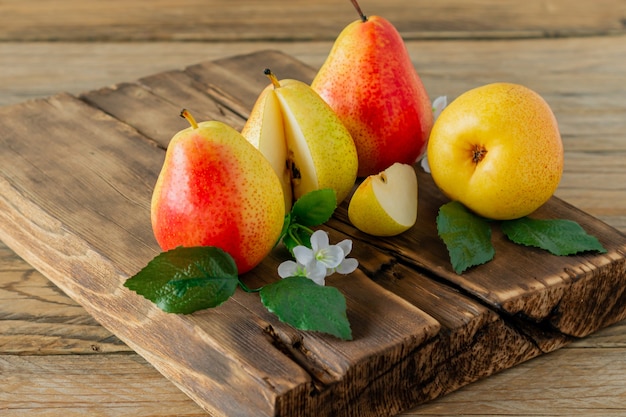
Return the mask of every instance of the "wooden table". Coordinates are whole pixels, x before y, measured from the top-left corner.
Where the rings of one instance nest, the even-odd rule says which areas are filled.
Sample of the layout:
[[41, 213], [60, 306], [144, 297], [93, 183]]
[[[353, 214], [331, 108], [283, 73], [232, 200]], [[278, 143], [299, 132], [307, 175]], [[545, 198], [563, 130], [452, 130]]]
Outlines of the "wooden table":
[[[626, 37], [624, 33], [625, 1], [535, 2], [504, 6], [499, 2], [443, 1], [418, 7], [398, 1], [362, 2], [364, 10], [389, 17], [403, 33], [415, 64], [431, 96], [446, 95], [451, 99], [473, 86], [500, 80], [519, 82], [539, 91], [552, 106], [561, 126], [566, 153], [565, 175], [556, 195], [626, 233]], [[43, 0], [0, 5], [0, 105], [12, 105], [28, 99], [67, 91], [75, 94], [212, 59], [274, 47], [316, 68], [320, 66], [340, 28], [355, 18], [348, 2], [317, 2], [317, 9], [304, 1], [289, 2], [289, 6], [265, 2], [243, 2], [236, 10], [230, 2], [157, 2], [148, 9], [140, 1], [110, 2], [103, 8], [96, 2], [59, 1], [52, 11]], [[100, 325], [91, 316], [7, 247], [0, 245], [0, 410], [3, 416], [200, 416], [206, 414], [148, 363]], [[626, 414], [626, 324], [621, 322], [545, 355], [473, 384], [401, 415], [517, 415], [602, 416]]]

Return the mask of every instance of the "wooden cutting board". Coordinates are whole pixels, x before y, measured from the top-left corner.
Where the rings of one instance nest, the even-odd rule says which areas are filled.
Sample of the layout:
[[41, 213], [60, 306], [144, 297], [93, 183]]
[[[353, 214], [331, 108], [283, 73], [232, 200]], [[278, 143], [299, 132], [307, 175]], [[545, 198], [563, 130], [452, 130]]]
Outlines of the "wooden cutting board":
[[[353, 275], [329, 278], [346, 296], [354, 341], [342, 341], [323, 334], [298, 331], [280, 322], [262, 306], [257, 295], [240, 292], [220, 307], [186, 316], [167, 314], [121, 285], [159, 252], [150, 227], [149, 200], [171, 136], [188, 125], [178, 116], [182, 106], [191, 110], [198, 120], [217, 119], [241, 128], [259, 92], [268, 82], [262, 70], [269, 65], [279, 77], [311, 81], [314, 70], [276, 50], [205, 63], [74, 96], [61, 94], [0, 109], [0, 239], [40, 271], [213, 416], [391, 416], [484, 377], [560, 347], [626, 317], [626, 235], [555, 197], [537, 212], [535, 217], [575, 219], [607, 248], [607, 254], [586, 253], [580, 256], [556, 257], [539, 250], [520, 248], [496, 233], [493, 237], [497, 258], [460, 276], [452, 272], [445, 247], [436, 234], [435, 218], [438, 207], [446, 201], [427, 175], [417, 166], [419, 185], [419, 221], [411, 231], [394, 238], [374, 239], [355, 230], [347, 220], [345, 202], [325, 226], [333, 242], [349, 236], [354, 242], [353, 256], [360, 260], [360, 268]], [[286, 257], [279, 249], [243, 278], [252, 286], [277, 280], [276, 266]]]

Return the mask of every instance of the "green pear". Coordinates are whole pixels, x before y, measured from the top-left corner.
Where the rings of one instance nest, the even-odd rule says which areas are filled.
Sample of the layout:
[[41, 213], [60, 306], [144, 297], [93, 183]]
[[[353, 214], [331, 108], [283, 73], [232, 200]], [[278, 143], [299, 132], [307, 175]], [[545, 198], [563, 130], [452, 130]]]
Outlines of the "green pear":
[[242, 131], [242, 135], [259, 150], [270, 162], [282, 183], [285, 199], [285, 207], [288, 212], [293, 202], [305, 194], [313, 190], [329, 188], [335, 191], [338, 203], [345, 199], [354, 185], [358, 167], [358, 159], [355, 144], [350, 134], [339, 118], [324, 100], [304, 82], [292, 79], [279, 80], [267, 69], [266, 74], [272, 82], [260, 94]]
[[358, 176], [362, 177], [379, 173], [396, 162], [412, 164], [424, 154], [433, 121], [432, 105], [423, 84], [414, 67], [403, 40], [394, 26], [387, 20], [378, 16], [365, 17], [355, 0], [352, 0], [361, 18], [344, 28], [335, 41], [326, 60], [317, 73], [311, 85], [338, 115], [350, 132], [357, 148], [359, 168]]
[[177, 133], [169, 143], [163, 165], [154, 188], [151, 203], [151, 218], [154, 235], [163, 251], [178, 247], [209, 246], [219, 247], [232, 256], [240, 274], [249, 271], [267, 256], [278, 240], [284, 222], [285, 210], [281, 184], [273, 169], [263, 155], [247, 141], [238, 131], [223, 123], [216, 121], [197, 123], [186, 110], [182, 114], [192, 126]]

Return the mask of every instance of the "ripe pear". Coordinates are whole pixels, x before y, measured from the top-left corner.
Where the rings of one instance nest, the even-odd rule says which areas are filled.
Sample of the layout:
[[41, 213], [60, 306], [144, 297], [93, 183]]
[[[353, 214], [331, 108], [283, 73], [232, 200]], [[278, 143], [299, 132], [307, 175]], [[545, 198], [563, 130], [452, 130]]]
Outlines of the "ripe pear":
[[313, 190], [329, 188], [335, 191], [338, 203], [345, 199], [355, 184], [358, 165], [358, 159], [355, 144], [350, 134], [339, 118], [323, 99], [304, 82], [292, 79], [279, 80], [267, 69], [266, 74], [272, 82], [260, 94], [242, 131], [242, 135], [259, 150], [271, 163], [277, 175], [281, 180], [285, 198], [285, 208], [288, 213], [293, 202], [305, 194]]
[[497, 82], [480, 86], [463, 93], [442, 111], [433, 128], [428, 147], [428, 161], [434, 182], [448, 198], [461, 202], [478, 215], [494, 220], [511, 220], [529, 215], [549, 200], [556, 190], [562, 177], [564, 161], [563, 145], [557, 121], [548, 103], [536, 92], [522, 85], [503, 82]]
[[418, 186], [416, 174], [412, 165], [395, 163], [382, 172], [368, 176], [356, 189], [350, 201], [348, 209], [349, 220], [358, 229], [373, 236], [393, 236], [404, 232], [412, 227], [416, 223], [418, 204]]
[[185, 109], [182, 114], [190, 122], [191, 126], [177, 133], [169, 143], [163, 165], [155, 186], [151, 202], [151, 221], [156, 240], [164, 251], [180, 246], [214, 246], [222, 249], [233, 257], [240, 274], [249, 271], [266, 257], [277, 242], [283, 225], [285, 213], [284, 202], [280, 181], [265, 157], [234, 129], [226, 124], [216, 121], [197, 123]]
[[425, 88], [413, 65], [403, 40], [394, 26], [385, 18], [377, 16], [364, 16], [357, 3], [353, 0], [354, 5], [361, 18], [346, 26], [336, 39], [326, 60], [317, 73], [311, 85], [334, 110], [349, 130], [357, 147], [359, 168], [357, 176], [362, 177], [378, 173], [397, 162], [412, 164], [424, 154], [433, 121], [432, 105]]

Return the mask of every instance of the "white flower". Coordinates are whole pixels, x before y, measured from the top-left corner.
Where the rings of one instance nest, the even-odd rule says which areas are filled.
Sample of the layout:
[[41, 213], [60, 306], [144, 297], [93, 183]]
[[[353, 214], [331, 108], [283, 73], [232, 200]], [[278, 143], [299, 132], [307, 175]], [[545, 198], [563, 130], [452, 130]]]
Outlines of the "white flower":
[[431, 173], [426, 153], [424, 155], [420, 162], [421, 166], [424, 170], [427, 173]]
[[332, 274], [333, 272], [337, 272], [341, 274], [348, 274], [354, 271], [358, 266], [358, 261], [354, 258], [345, 258], [351, 252], [352, 246], [352, 241], [348, 239], [339, 242], [336, 246], [342, 249], [343, 255], [342, 260], [338, 266], [332, 270], [327, 270], [327, 276]]
[[[438, 96], [432, 103], [432, 108], [434, 120], [436, 120], [443, 110], [447, 105], [447, 96]], [[428, 163], [427, 154], [424, 155], [421, 160], [421, 165], [426, 173], [430, 173], [430, 167]]]
[[278, 268], [278, 273], [281, 278], [285, 278], [295, 276], [300, 276], [308, 278], [312, 280], [319, 285], [325, 285], [326, 269], [321, 263], [313, 262], [305, 265], [291, 260], [288, 260], [281, 263]]
[[342, 261], [344, 257], [344, 251], [338, 246], [329, 244], [329, 238], [327, 233], [321, 230], [318, 230], [313, 233], [310, 239], [311, 245], [311, 249], [304, 246], [296, 246], [293, 251], [296, 259], [299, 263], [308, 264], [314, 260], [322, 264], [327, 268], [336, 268]]
[[348, 274], [354, 271], [358, 265], [358, 260], [351, 258], [346, 259], [352, 248], [352, 242], [347, 239], [341, 242], [337, 245], [330, 245], [328, 234], [322, 230], [318, 230], [311, 235], [311, 249], [304, 246], [296, 246], [293, 250], [296, 262], [289, 260], [280, 264], [278, 268], [278, 273], [281, 278], [285, 278], [293, 276], [303, 276], [311, 279], [319, 285], [325, 285], [325, 277], [330, 275], [335, 272], [343, 274]]
[[432, 108], [434, 119], [436, 120], [443, 110], [447, 105], [447, 96], [438, 96], [432, 103]]

